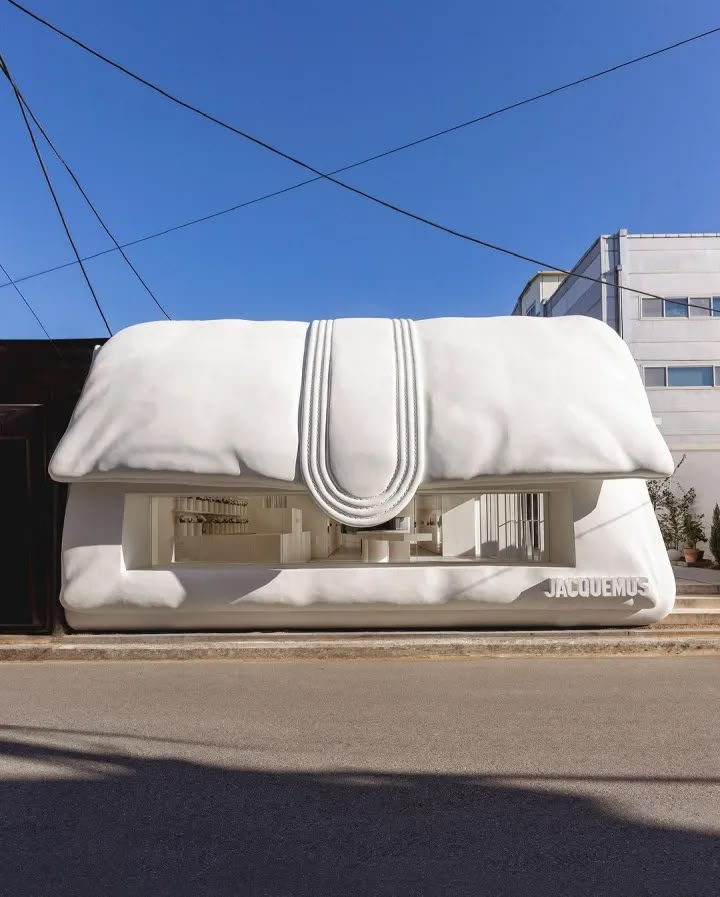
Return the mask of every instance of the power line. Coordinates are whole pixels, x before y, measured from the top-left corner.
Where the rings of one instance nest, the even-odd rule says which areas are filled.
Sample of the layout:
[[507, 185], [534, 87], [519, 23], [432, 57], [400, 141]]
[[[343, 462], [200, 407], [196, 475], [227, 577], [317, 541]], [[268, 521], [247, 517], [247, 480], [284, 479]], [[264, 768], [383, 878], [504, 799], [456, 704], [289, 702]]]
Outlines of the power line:
[[124, 247], [119, 242], [107, 226], [71, 168], [59, 152], [25, 100], [24, 96], [20, 94], [21, 100], [28, 114], [56, 157], [67, 171], [99, 223], [115, 245], [115, 250], [109, 251], [119, 251], [122, 257], [157, 307], [167, 320], [172, 318], [124, 251]]
[[112, 337], [112, 331], [79, 254], [52, 183], [23, 104], [22, 99], [13, 82], [6, 64], [0, 53], [0, 68], [11, 84], [27, 130], [33, 146], [34, 152], [42, 171], [67, 237], [70, 243], [98, 311], [108, 332]]
[[[324, 179], [352, 193], [403, 216], [463, 240], [546, 269], [550, 268], [567, 276], [607, 286], [607, 282], [589, 275], [577, 273], [460, 231], [399, 206], [351, 185], [317, 169], [300, 159], [174, 95], [89, 46], [13, 0], [7, 0], [16, 8], [97, 58], [179, 106], [260, 147], [314, 174], [317, 180]], [[624, 291], [677, 304], [682, 304], [655, 294], [627, 287], [616, 286], [617, 291]], [[668, 49], [720, 31], [719, 27], [675, 44]], [[663, 51], [655, 51], [654, 55]]]
[[[323, 179], [315, 177], [255, 198], [198, 218], [190, 220], [121, 244], [123, 249], [137, 245], [213, 219], [294, 190], [300, 187]], [[77, 261], [73, 260], [29, 274], [17, 279], [17, 282], [21, 282], [61, 270], [76, 265]], [[83, 261], [88, 261], [118, 251], [114, 248], [109, 248], [83, 257]], [[9, 283], [0, 284], [0, 289], [10, 285]]]
[[42, 330], [46, 337], [55, 347], [59, 354], [57, 347], [42, 321], [28, 300], [17, 285], [17, 284], [10, 276], [6, 268], [0, 262], [0, 270], [5, 275], [8, 280], [8, 285], [13, 286], [20, 298], [32, 315]]
[[171, 318], [146, 282], [135, 267], [115, 237], [110, 231], [73, 171], [62, 156], [33, 112], [24, 96], [5, 65], [3, 70], [17, 96], [47, 144], [70, 176], [96, 218], [114, 244], [116, 248], [155, 304], [167, 320]]
[[[365, 158], [327, 173], [318, 173], [313, 177], [278, 190], [186, 222], [153, 233], [120, 245], [124, 249], [230, 213], [249, 206], [284, 194], [320, 180], [333, 180], [333, 176], [394, 154], [473, 125], [596, 79], [720, 32], [719, 26], [650, 52], [496, 109], [471, 119]], [[14, 0], [8, 0], [17, 9], [93, 55], [169, 99], [253, 141], [314, 172], [315, 169], [226, 124], [179, 99], [100, 53]], [[18, 279], [20, 282], [74, 265], [78, 262], [69, 262], [39, 271]], [[383, 201], [338, 181], [333, 182], [377, 202]], [[116, 250], [108, 249], [84, 257], [82, 261], [88, 261]], [[500, 247], [480, 243], [501, 252]], [[415, 215], [425, 223], [432, 223]], [[404, 210], [394, 209], [404, 214]]]

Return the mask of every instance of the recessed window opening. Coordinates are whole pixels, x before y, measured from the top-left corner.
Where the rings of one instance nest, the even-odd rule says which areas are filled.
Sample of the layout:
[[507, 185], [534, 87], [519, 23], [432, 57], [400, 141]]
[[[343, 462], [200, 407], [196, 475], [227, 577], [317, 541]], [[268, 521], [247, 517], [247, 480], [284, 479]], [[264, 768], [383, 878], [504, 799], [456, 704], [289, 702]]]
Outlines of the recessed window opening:
[[644, 366], [643, 371], [645, 387], [667, 387], [676, 388], [699, 387], [720, 387], [720, 366], [707, 365], [674, 365]]
[[643, 318], [681, 318], [706, 319], [712, 317], [720, 317], [720, 296], [706, 296], [701, 296], [657, 298], [646, 297], [641, 299], [641, 313]]
[[[127, 495], [123, 546], [126, 558], [149, 558], [136, 566], [169, 567], [176, 565], [286, 565], [439, 564], [478, 563], [543, 564], [551, 561], [550, 531], [563, 532], [563, 541], [572, 541], [572, 520], [564, 502], [547, 492], [447, 493], [421, 492], [389, 522], [368, 529], [342, 525], [322, 512], [307, 493], [227, 495]], [[149, 551], [141, 546], [149, 534]], [[557, 520], [551, 520], [555, 503]]]

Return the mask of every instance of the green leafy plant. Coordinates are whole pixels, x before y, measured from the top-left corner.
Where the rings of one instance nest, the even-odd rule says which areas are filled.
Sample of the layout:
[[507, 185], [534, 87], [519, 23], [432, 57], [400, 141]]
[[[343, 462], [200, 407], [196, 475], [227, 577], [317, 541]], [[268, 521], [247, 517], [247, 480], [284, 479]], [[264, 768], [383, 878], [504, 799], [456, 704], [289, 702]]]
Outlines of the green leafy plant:
[[648, 482], [648, 489], [653, 507], [656, 515], [663, 540], [666, 548], [679, 550], [681, 538], [682, 520], [682, 512], [678, 498], [669, 479], [660, 481], [656, 480]]
[[714, 558], [716, 566], [720, 566], [720, 506], [716, 503], [713, 511], [709, 542], [709, 546]]
[[690, 489], [685, 495], [692, 493], [692, 499], [687, 506], [683, 508], [682, 514], [681, 535], [685, 546], [690, 549], [695, 549], [698, 542], [702, 542], [706, 540], [707, 536], [703, 524], [704, 515], [696, 513], [691, 509], [695, 499], [695, 489]]
[[686, 458], [683, 454], [672, 475], [662, 480], [652, 480], [648, 482], [648, 490], [666, 548], [680, 550], [682, 544], [694, 549], [698, 542], [705, 541], [706, 537], [703, 521], [704, 515], [696, 513], [693, 509], [697, 498], [696, 491], [693, 487], [686, 490], [675, 480], [675, 475]]

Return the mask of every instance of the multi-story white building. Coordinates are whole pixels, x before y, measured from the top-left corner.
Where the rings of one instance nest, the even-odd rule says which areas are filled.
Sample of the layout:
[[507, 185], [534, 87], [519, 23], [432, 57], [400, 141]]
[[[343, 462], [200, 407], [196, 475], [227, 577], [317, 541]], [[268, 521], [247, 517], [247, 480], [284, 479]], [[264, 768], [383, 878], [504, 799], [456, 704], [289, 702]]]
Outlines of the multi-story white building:
[[677, 462], [685, 454], [685, 460], [676, 477], [683, 486], [697, 488], [699, 510], [704, 513], [708, 531], [714, 504], [720, 501], [720, 234], [630, 234], [621, 229], [617, 234], [600, 236], [573, 268], [572, 273], [602, 280], [602, 284], [553, 272], [540, 272], [530, 279], [516, 303], [512, 314], [549, 316], [583, 314], [603, 320], [625, 339], [637, 363], [647, 390], [655, 420]]

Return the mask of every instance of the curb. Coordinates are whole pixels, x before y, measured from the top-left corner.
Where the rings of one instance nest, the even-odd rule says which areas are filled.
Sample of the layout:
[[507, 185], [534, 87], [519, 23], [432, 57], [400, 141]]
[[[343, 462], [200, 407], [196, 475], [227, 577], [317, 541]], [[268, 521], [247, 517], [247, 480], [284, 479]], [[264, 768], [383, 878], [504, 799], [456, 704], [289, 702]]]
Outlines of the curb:
[[720, 595], [720, 584], [706, 583], [692, 582], [694, 583], [678, 583], [676, 590], [676, 597], [711, 596], [716, 596]]
[[275, 636], [253, 635], [230, 638], [212, 635], [139, 637], [76, 637], [20, 639], [0, 643], [0, 662], [55, 661], [162, 661], [219, 660], [277, 662], [306, 661], [538, 657], [643, 656], [720, 655], [720, 630], [703, 632], [683, 630], [674, 633], [654, 630], [601, 630], [577, 632], [483, 633], [354, 633], [318, 636], [311, 634]]

